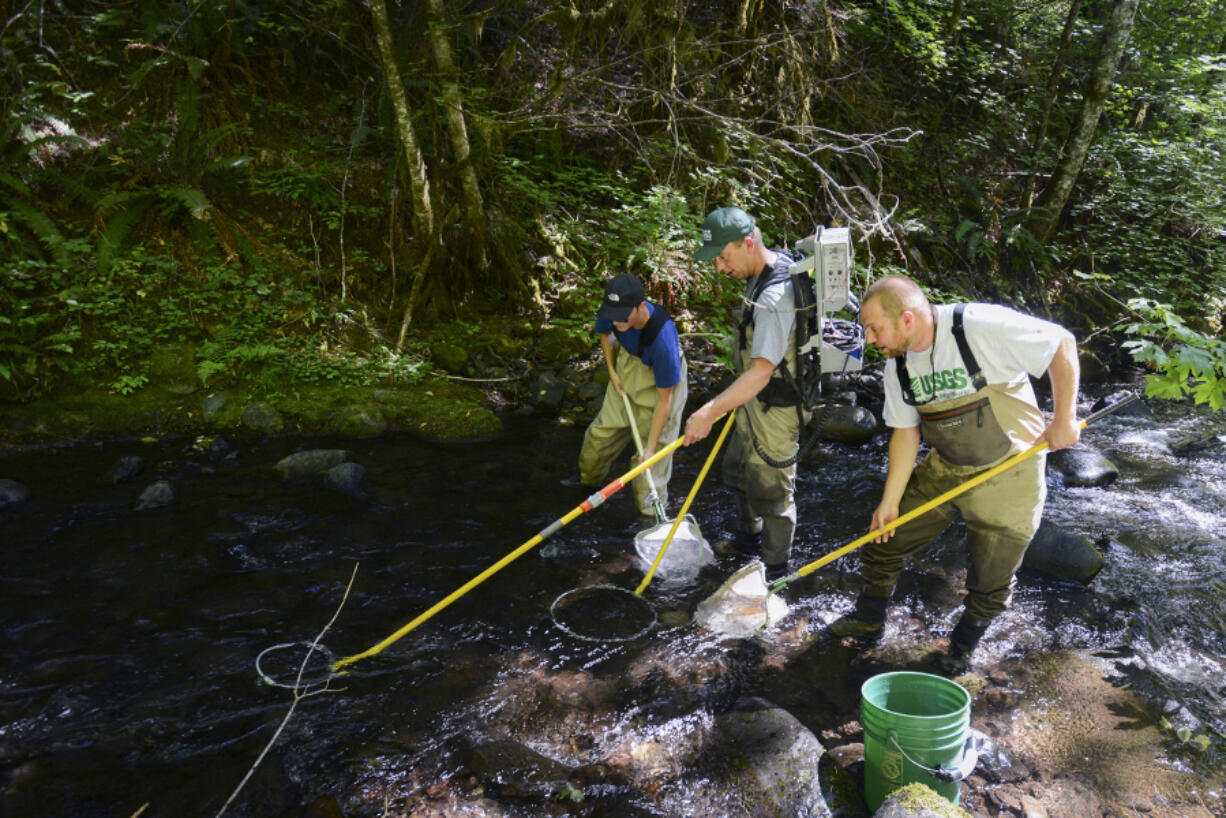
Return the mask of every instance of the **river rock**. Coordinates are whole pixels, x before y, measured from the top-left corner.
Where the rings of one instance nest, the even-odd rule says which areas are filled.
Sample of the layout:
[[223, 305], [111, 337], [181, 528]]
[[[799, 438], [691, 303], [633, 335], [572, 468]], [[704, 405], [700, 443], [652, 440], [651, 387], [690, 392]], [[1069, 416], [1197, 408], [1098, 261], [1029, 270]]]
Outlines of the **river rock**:
[[872, 440], [878, 429], [877, 417], [869, 410], [863, 407], [848, 405], [839, 405], [815, 412], [814, 421], [823, 420], [821, 431], [821, 439], [828, 441], [853, 445], [861, 445]]
[[344, 462], [326, 470], [321, 477], [322, 484], [329, 489], [343, 493], [359, 499], [366, 499], [362, 488], [367, 472], [362, 465], [352, 462]]
[[279, 412], [265, 402], [256, 402], [245, 407], [241, 416], [243, 426], [252, 431], [265, 434], [273, 434], [281, 431], [284, 426], [284, 422]]
[[9, 479], [0, 479], [0, 509], [19, 504], [29, 499], [30, 495], [29, 489], [24, 485], [16, 481]]
[[145, 461], [143, 457], [136, 455], [129, 455], [118, 459], [98, 481], [103, 485], [114, 485], [127, 482], [131, 480], [142, 472], [145, 466]]
[[388, 424], [379, 412], [361, 408], [351, 408], [342, 412], [336, 423], [336, 432], [343, 437], [352, 438], [367, 438], [378, 437], [386, 431]]
[[351, 454], [348, 450], [340, 449], [313, 449], [294, 453], [278, 461], [272, 468], [284, 479], [289, 479], [306, 476], [321, 474], [338, 465], [351, 460]]
[[592, 381], [579, 386], [576, 393], [578, 400], [585, 403], [595, 400], [602, 400], [606, 390], [606, 386], [602, 384]]
[[135, 505], [135, 511], [145, 511], [172, 505], [176, 500], [175, 492], [171, 484], [166, 481], [158, 481], [150, 485], [142, 492]]
[[226, 409], [226, 400], [223, 394], [211, 394], [204, 399], [202, 403], [202, 418], [207, 422], [212, 422]]
[[1087, 585], [1098, 574], [1104, 564], [1103, 556], [1087, 538], [1070, 533], [1045, 519], [1041, 523], [1025, 553], [1022, 565], [1027, 568], [1059, 578]]
[[533, 390], [532, 403], [535, 409], [542, 414], [555, 415], [559, 412], [570, 384], [550, 373], [542, 373], [538, 378]]
[[441, 369], [452, 374], [462, 374], [469, 360], [468, 351], [456, 345], [443, 342], [437, 342], [430, 346], [430, 356], [433, 363]]
[[971, 814], [941, 796], [929, 787], [921, 783], [913, 782], [896, 790], [880, 805], [872, 818], [971, 818]]
[[559, 326], [550, 326], [543, 329], [537, 341], [536, 351], [539, 358], [548, 363], [557, 365], [566, 363], [574, 356], [581, 354], [590, 349], [590, 343], [572, 334], [572, 330]]
[[1082, 443], [1077, 444], [1048, 454], [1047, 468], [1062, 475], [1064, 485], [1074, 487], [1100, 487], [1109, 485], [1120, 476], [1117, 467], [1103, 455]]
[[735, 709], [716, 717], [714, 745], [708, 751], [721, 757], [729, 772], [733, 788], [742, 795], [745, 803], [757, 806], [749, 812], [754, 815], [805, 816], [828, 816], [832, 815], [822, 795], [819, 768], [824, 749], [816, 737], [790, 713], [758, 697], [747, 697], [737, 703]]

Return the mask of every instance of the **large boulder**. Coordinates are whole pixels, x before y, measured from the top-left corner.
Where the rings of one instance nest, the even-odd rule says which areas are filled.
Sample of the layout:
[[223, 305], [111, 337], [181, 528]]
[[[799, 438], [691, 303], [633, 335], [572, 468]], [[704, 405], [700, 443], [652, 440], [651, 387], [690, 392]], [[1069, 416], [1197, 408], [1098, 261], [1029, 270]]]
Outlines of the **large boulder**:
[[1085, 537], [1073, 534], [1044, 519], [1041, 523], [1025, 553], [1022, 566], [1052, 576], [1086, 585], [1096, 576], [1104, 565], [1104, 559], [1096, 547]]
[[877, 417], [869, 410], [860, 406], [840, 405], [817, 411], [813, 422], [823, 421], [820, 432], [822, 440], [853, 445], [862, 445], [872, 440], [879, 428]]
[[749, 814], [768, 816], [830, 816], [831, 812], [823, 796], [819, 770], [824, 748], [811, 731], [785, 710], [757, 697], [746, 697], [733, 710], [718, 716], [714, 727], [715, 745], [708, 750], [721, 757], [735, 790], [742, 794], [745, 803], [754, 805]]

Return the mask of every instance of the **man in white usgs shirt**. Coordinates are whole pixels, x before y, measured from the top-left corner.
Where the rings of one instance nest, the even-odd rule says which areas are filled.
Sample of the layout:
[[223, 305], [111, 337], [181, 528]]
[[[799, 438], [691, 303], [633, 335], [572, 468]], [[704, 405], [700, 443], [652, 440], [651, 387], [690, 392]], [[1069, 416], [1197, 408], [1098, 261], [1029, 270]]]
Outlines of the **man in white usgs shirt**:
[[[882, 498], [871, 519], [872, 531], [1012, 456], [1046, 440], [1051, 451], [1077, 444], [1081, 432], [1076, 417], [1079, 367], [1075, 337], [1061, 326], [991, 303], [931, 305], [921, 289], [906, 276], [888, 276], [874, 283], [863, 298], [860, 317], [867, 339], [886, 356], [884, 420], [893, 430], [889, 446], [889, 465]], [[1010, 600], [1017, 570], [1041, 519], [1046, 494], [1045, 451], [1032, 457], [867, 544], [862, 551], [862, 589], [853, 612], [831, 624], [830, 630], [839, 636], [876, 637], [882, 630], [890, 597], [907, 559], [932, 541], [960, 513], [966, 523], [970, 560], [966, 581], [965, 610], [951, 634], [949, 654], [942, 663], [950, 672], [963, 670], [992, 619], [1004, 611]], [[1054, 417], [1048, 423], [1038, 406], [1030, 380], [1050, 375]], [[921, 437], [932, 449], [916, 466]]]

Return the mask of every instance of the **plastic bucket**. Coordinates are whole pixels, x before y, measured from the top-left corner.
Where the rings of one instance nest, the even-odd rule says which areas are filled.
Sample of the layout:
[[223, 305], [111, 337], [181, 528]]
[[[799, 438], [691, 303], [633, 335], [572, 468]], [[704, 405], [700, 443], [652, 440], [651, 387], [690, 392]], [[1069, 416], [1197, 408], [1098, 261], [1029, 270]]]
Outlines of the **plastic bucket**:
[[960, 783], [974, 768], [978, 755], [970, 746], [970, 696], [964, 688], [951, 680], [931, 674], [905, 671], [880, 674], [869, 679], [862, 685], [861, 721], [864, 732], [865, 774], [865, 799], [870, 810], [875, 811], [894, 790], [913, 782], [923, 783], [954, 804], [958, 804]]

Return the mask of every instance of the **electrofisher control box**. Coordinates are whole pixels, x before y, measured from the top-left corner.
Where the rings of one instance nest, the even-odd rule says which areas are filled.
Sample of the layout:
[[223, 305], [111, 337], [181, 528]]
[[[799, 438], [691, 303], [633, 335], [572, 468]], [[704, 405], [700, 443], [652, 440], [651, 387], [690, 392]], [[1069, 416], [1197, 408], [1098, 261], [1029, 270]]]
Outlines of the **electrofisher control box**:
[[810, 313], [796, 323], [809, 325], [807, 337], [799, 352], [812, 353], [819, 359], [821, 372], [858, 372], [862, 367], [864, 340], [862, 329], [857, 322], [833, 317], [835, 313], [845, 308], [858, 313], [858, 302], [851, 290], [852, 274], [854, 259], [850, 228], [844, 227], [825, 228], [819, 227], [815, 234], [796, 242], [796, 249], [806, 255], [788, 268], [796, 285], [797, 308]]

